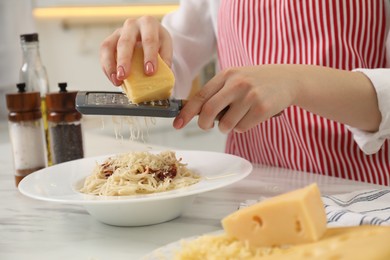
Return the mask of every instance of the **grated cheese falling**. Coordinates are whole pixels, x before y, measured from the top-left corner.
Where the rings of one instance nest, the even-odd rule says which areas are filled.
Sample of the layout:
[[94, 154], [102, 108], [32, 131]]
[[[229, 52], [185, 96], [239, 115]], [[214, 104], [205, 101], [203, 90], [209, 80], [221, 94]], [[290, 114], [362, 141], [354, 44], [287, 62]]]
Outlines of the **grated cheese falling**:
[[[129, 140], [134, 141], [142, 141], [144, 144], [146, 141], [146, 139], [149, 135], [149, 130], [151, 127], [156, 125], [156, 119], [152, 117], [144, 117], [143, 120], [138, 117], [126, 116], [112, 116], [111, 118], [112, 124], [113, 122], [115, 138], [123, 140], [125, 139], [125, 135], [129, 134]], [[102, 128], [100, 129], [105, 129], [105, 124], [103, 116], [101, 119]]]

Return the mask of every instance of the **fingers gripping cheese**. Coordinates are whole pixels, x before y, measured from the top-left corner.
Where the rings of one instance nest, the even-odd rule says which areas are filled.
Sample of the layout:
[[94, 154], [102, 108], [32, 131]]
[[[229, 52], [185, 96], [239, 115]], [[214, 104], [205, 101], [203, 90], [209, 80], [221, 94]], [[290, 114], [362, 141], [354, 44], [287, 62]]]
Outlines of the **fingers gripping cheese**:
[[327, 220], [320, 192], [316, 184], [312, 184], [302, 189], [297, 190], [277, 196], [256, 204], [247, 208], [244, 208], [228, 216], [222, 220], [223, 227], [226, 233], [242, 241], [247, 241], [250, 246], [267, 246], [290, 245], [316, 241], [320, 239], [326, 230], [326, 226]]
[[168, 99], [171, 95], [175, 80], [173, 73], [166, 63], [165, 63], [158, 54], [158, 67], [156, 72], [154, 75], [150, 76], [145, 75], [144, 70], [144, 58], [143, 49], [135, 46], [132, 59], [131, 64], [130, 74], [128, 78], [124, 80], [122, 87], [130, 101], [137, 104], [142, 102], [149, 101], [157, 100]]

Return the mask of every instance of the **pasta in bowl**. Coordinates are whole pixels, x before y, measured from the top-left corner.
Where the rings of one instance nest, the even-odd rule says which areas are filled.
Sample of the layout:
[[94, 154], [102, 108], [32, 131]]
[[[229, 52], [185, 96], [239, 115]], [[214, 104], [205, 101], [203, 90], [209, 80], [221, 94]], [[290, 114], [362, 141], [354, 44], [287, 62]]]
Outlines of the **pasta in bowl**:
[[97, 165], [93, 171], [93, 174], [87, 177], [80, 191], [84, 193], [96, 195], [120, 196], [155, 193], [177, 189], [189, 186], [199, 182], [200, 176], [190, 170], [176, 156], [175, 152], [171, 151], [162, 151], [164, 152], [154, 154], [149, 152], [132, 152], [107, 158], [102, 164]]
[[[83, 205], [88, 213], [97, 220], [107, 224], [119, 226], [138, 226], [155, 224], [171, 220], [181, 215], [191, 204], [197, 195], [209, 191], [221, 188], [234, 183], [246, 177], [252, 170], [252, 164], [244, 159], [236, 156], [222, 153], [202, 151], [159, 151], [135, 152], [126, 155], [110, 155], [87, 158], [71, 161], [45, 168], [26, 176], [19, 185], [20, 192], [26, 196], [36, 199], [58, 203], [75, 204]], [[130, 173], [125, 171], [132, 171], [136, 174], [151, 175], [129, 188], [131, 178], [125, 176]], [[145, 163], [149, 160], [155, 161], [159, 158], [168, 163], [160, 169], [151, 164]], [[130, 167], [135, 164], [133, 160], [141, 160], [141, 165]], [[113, 182], [107, 185], [109, 177], [114, 177]], [[129, 156], [135, 158], [125, 158], [121, 156]], [[126, 166], [120, 168], [121, 162]], [[179, 178], [172, 182], [175, 177]], [[154, 190], [150, 190], [151, 186]]]

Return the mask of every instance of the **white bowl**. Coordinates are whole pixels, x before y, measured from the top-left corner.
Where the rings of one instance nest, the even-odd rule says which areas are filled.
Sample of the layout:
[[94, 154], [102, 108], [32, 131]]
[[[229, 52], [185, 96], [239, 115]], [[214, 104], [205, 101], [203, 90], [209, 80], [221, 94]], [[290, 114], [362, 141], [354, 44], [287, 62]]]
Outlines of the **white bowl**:
[[175, 151], [177, 158], [182, 158], [182, 162], [187, 164], [187, 168], [201, 175], [201, 180], [197, 183], [185, 188], [170, 191], [144, 195], [122, 196], [97, 196], [81, 193], [79, 190], [85, 178], [90, 175], [97, 162], [101, 163], [111, 155], [80, 159], [52, 166], [35, 172], [25, 177], [19, 184], [19, 189], [22, 194], [35, 199], [54, 202], [83, 205], [90, 215], [104, 223], [119, 226], [138, 226], [155, 224], [171, 220], [181, 215], [192, 202], [197, 194], [220, 188], [239, 181], [251, 173], [252, 167], [250, 162], [242, 158], [228, 154], [202, 151]]

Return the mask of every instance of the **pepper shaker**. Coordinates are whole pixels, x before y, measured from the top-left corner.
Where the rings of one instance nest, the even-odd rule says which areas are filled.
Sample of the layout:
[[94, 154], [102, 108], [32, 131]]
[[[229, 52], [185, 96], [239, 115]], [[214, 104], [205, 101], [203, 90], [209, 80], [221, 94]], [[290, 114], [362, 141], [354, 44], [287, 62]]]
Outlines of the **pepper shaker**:
[[9, 130], [13, 153], [15, 172], [15, 182], [17, 186], [24, 177], [31, 173], [47, 166], [47, 156], [45, 136], [41, 108], [41, 98], [39, 92], [25, 92], [26, 85], [24, 83], [17, 84], [18, 89], [18, 93], [7, 94], [6, 99], [7, 107], [9, 111], [8, 117], [9, 125]]
[[46, 97], [49, 135], [49, 140], [52, 163], [56, 164], [77, 159], [84, 157], [83, 141], [81, 123], [81, 114], [75, 109], [75, 99], [78, 91], [67, 91], [67, 83], [59, 83], [60, 92], [56, 93], [48, 93]]

